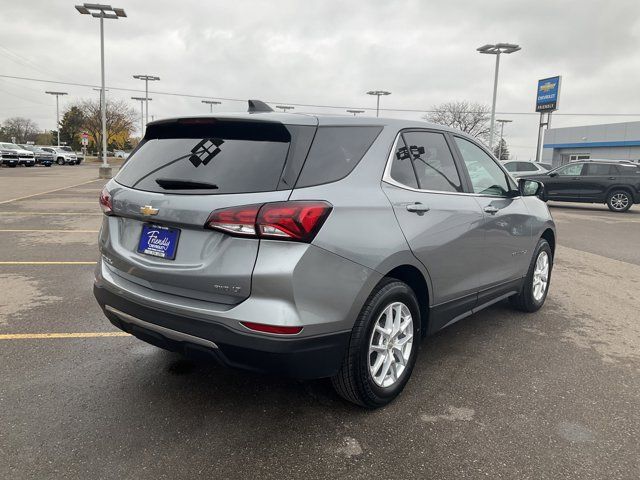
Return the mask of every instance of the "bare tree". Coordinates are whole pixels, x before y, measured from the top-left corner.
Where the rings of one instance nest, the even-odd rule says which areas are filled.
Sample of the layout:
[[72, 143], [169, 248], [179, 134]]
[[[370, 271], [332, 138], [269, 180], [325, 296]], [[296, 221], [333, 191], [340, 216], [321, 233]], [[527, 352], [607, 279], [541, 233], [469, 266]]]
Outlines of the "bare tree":
[[[108, 100], [106, 103], [106, 118], [107, 144], [114, 143], [121, 149], [135, 129], [135, 123], [137, 119], [136, 111], [132, 108], [123, 100]], [[81, 110], [83, 119], [82, 127], [90, 136], [99, 150], [101, 149], [102, 141], [102, 128], [100, 108], [100, 102], [97, 100], [84, 100], [76, 105]]]
[[490, 115], [490, 108], [486, 105], [464, 101], [457, 101], [444, 103], [433, 107], [431, 112], [428, 113], [422, 118], [430, 122], [458, 129], [484, 142], [487, 142], [490, 129], [489, 121]]
[[4, 134], [9, 138], [15, 137], [16, 143], [25, 143], [38, 133], [38, 128], [35, 122], [30, 119], [22, 117], [13, 117], [4, 121], [2, 128]]

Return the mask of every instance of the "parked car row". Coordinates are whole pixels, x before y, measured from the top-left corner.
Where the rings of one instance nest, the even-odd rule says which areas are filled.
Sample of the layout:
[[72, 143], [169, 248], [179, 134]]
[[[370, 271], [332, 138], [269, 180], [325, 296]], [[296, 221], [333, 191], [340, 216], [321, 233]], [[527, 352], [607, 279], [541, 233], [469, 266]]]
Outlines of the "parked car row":
[[522, 176], [536, 174], [543, 174], [552, 169], [545, 164], [531, 161], [509, 160], [501, 162], [505, 167], [513, 176], [517, 178]]
[[526, 178], [542, 182], [549, 200], [586, 203], [605, 203], [613, 212], [625, 212], [635, 203], [640, 203], [640, 165], [627, 161], [589, 159], [568, 163], [548, 172], [530, 175], [526, 175]]
[[0, 164], [10, 167], [16, 167], [20, 165], [31, 167], [38, 164], [49, 167], [54, 163], [61, 165], [77, 165], [81, 163], [84, 158], [81, 154], [74, 152], [70, 147], [62, 146], [43, 146], [22, 144], [18, 144], [7, 142], [0, 142]]

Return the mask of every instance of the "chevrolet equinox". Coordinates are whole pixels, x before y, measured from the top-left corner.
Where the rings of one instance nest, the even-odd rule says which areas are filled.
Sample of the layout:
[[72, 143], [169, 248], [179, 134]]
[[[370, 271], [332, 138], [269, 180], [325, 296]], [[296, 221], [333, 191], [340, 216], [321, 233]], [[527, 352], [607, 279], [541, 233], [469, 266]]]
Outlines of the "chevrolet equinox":
[[117, 327], [153, 345], [188, 355], [209, 355], [224, 365], [300, 378], [330, 378], [338, 393], [351, 402], [374, 409], [390, 402], [403, 390], [417, 361], [420, 339], [505, 298], [521, 311], [534, 312], [543, 305], [549, 286], [556, 241], [555, 226], [544, 200], [544, 185], [534, 180], [514, 180], [480, 142], [456, 130], [417, 121], [276, 113], [260, 101], [250, 101], [249, 113], [163, 120], [150, 123], [143, 139], [114, 178], [107, 183], [99, 199], [104, 216], [99, 238], [101, 257], [96, 270], [94, 293], [107, 318]]

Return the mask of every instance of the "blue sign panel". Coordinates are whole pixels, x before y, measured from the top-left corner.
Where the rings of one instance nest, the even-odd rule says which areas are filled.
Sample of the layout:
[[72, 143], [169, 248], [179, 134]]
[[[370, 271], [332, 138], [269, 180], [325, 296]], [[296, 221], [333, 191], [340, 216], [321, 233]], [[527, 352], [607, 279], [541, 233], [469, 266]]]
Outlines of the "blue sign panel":
[[561, 76], [548, 78], [539, 80], [538, 84], [536, 100], [536, 112], [548, 112], [558, 110], [560, 88], [561, 80]]

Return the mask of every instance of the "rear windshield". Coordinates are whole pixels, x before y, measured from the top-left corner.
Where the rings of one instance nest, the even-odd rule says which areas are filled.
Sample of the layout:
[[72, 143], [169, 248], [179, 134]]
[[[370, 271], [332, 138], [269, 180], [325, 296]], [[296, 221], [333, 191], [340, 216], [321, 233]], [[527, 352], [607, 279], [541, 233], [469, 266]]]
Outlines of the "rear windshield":
[[[237, 121], [224, 121], [212, 119], [188, 119], [175, 122], [150, 125], [144, 139], [125, 163], [115, 179], [120, 184], [139, 190], [180, 194], [219, 194], [248, 193], [291, 188], [297, 172], [292, 172], [287, 182], [288, 169], [285, 168], [288, 156], [306, 156], [315, 127], [289, 126], [277, 123]], [[289, 163], [303, 163], [300, 161], [294, 162], [290, 157]]]

